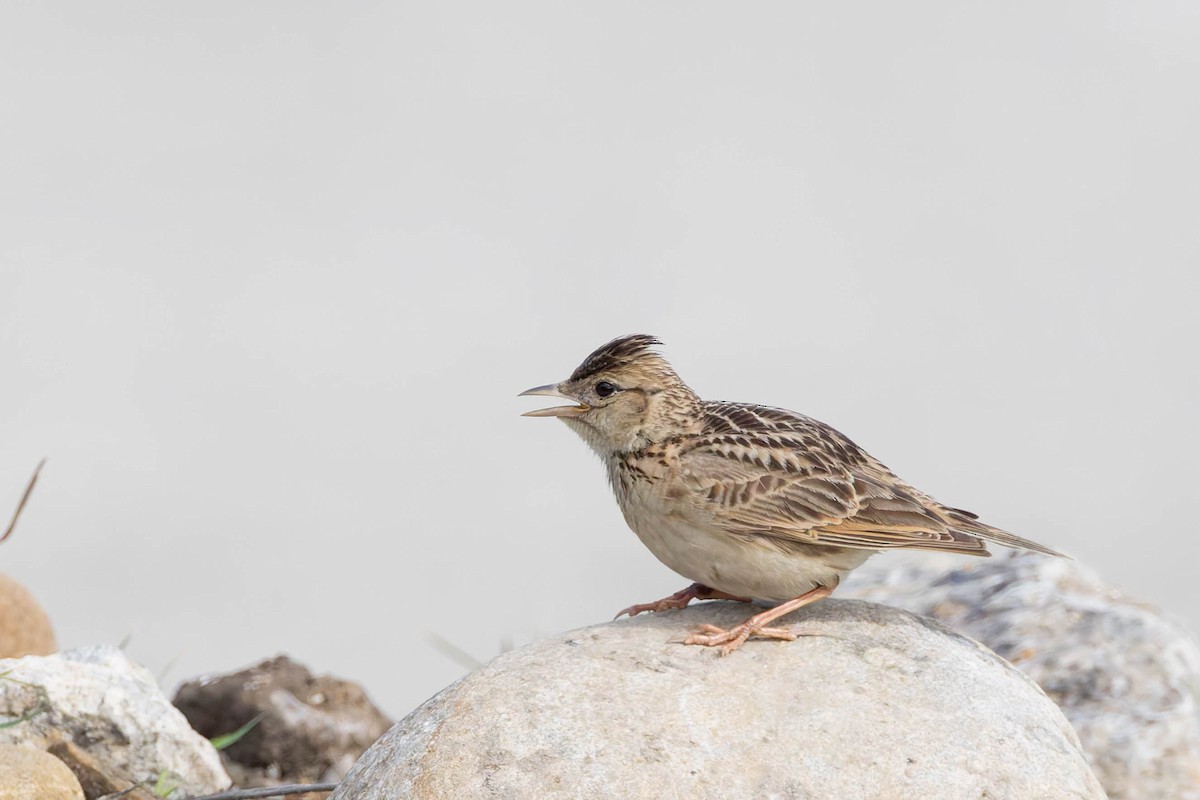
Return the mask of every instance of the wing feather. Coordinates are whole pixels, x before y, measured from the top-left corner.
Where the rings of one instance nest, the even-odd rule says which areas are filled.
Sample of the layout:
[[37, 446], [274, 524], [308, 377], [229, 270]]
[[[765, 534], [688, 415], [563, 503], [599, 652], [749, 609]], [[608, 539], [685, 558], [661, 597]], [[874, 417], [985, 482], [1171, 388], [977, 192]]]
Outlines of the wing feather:
[[1052, 553], [1042, 546], [984, 524], [968, 512], [943, 506], [907, 484], [837, 431], [813, 419], [783, 410], [741, 404], [709, 403], [706, 430], [681, 446], [680, 461], [691, 501], [736, 536], [766, 539], [786, 548], [788, 542], [868, 549], [904, 548], [943, 551], [988, 556], [985, 540]]

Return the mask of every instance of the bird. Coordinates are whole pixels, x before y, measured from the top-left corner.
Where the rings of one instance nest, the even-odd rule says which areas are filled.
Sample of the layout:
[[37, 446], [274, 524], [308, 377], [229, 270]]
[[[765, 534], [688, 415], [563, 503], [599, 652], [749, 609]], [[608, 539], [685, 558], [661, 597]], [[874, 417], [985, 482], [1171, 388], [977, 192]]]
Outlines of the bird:
[[1056, 551], [980, 521], [975, 513], [944, 505], [910, 485], [836, 429], [809, 416], [784, 409], [750, 403], [701, 400], [656, 349], [663, 344], [651, 335], [636, 334], [619, 337], [591, 352], [566, 380], [525, 390], [519, 396], [547, 396], [570, 400], [571, 404], [529, 411], [522, 416], [559, 418], [599, 455], [626, 523], [656, 558], [693, 584], [667, 597], [622, 609], [616, 617], [684, 608], [693, 600], [718, 599], [776, 604], [728, 629], [703, 624], [681, 642], [717, 648], [727, 656], [751, 638], [795, 640], [798, 631], [775, 623], [780, 617], [831, 594], [847, 574], [881, 551], [909, 549], [989, 556], [989, 543], [1061, 557]]

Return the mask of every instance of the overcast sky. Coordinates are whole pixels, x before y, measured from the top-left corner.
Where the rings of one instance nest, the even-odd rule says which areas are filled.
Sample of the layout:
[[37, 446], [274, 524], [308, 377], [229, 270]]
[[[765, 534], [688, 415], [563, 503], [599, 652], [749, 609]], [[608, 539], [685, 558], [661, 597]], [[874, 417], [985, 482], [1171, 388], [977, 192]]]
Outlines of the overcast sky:
[[35, 462], [51, 459], [20, 529], [0, 551], [0, 568], [25, 583], [51, 612], [63, 646], [120, 641], [167, 684], [286, 651], [312, 668], [361, 681], [389, 712], [400, 716], [463, 672], [425, 639], [431, 630], [482, 660], [513, 643], [608, 619], [621, 607], [667, 595], [688, 583], [657, 563], [624, 525], [595, 456], [557, 421], [518, 417], [540, 402], [516, 393], [566, 376], [591, 349], [621, 333], [656, 333], [681, 374], [703, 397], [779, 404], [827, 420], [931, 495], [1067, 553], [1200, 628], [1196, 565], [1200, 256], [1200, 7], [1193, 2], [849, 3], [553, 3], [8, 3], [0, 13], [0, 515], [15, 503]]

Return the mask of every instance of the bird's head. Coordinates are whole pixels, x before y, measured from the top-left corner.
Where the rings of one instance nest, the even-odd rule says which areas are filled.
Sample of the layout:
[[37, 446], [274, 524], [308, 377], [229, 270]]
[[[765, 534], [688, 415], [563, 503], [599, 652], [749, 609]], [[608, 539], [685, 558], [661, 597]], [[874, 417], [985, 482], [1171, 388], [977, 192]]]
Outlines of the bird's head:
[[573, 429], [603, 456], [632, 451], [693, 430], [700, 422], [699, 400], [693, 391], [683, 382], [664, 358], [652, 349], [660, 341], [648, 335], [631, 335], [615, 339], [590, 354], [565, 381], [530, 389], [520, 394], [559, 397], [574, 401], [577, 405], [559, 406], [528, 412], [523, 416], [557, 417]]

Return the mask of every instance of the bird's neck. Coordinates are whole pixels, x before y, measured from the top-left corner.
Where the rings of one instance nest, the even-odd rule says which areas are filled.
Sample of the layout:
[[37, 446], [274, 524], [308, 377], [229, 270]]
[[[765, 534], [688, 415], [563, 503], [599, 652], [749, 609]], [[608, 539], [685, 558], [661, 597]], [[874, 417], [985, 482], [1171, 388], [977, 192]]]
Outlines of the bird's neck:
[[677, 386], [646, 395], [645, 415], [635, 424], [612, 430], [600, 431], [585, 425], [573, 426], [594, 450], [606, 460], [615, 459], [679, 437], [701, 432], [703, 416], [700, 398], [688, 387], [681, 383]]
[[646, 418], [638, 433], [643, 442], [640, 446], [643, 447], [681, 436], [699, 432], [703, 421], [703, 416], [700, 398], [686, 385], [682, 382], [648, 397], [649, 406]]

